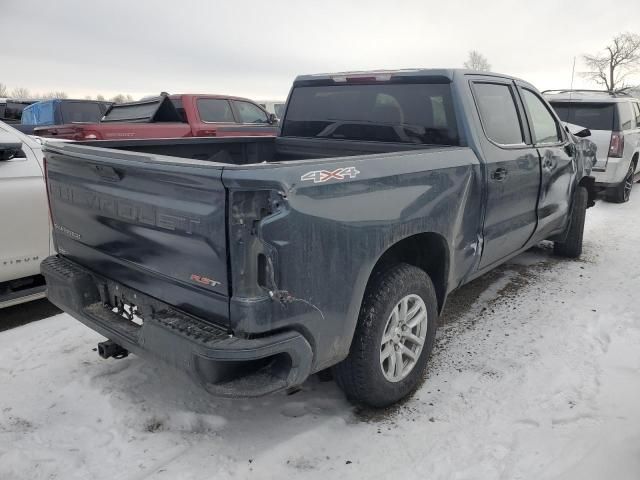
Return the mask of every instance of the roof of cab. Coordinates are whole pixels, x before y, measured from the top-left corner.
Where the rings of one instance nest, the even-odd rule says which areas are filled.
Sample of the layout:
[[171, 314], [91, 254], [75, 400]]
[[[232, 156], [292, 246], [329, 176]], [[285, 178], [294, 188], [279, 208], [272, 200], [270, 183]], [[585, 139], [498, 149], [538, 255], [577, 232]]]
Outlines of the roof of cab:
[[407, 69], [384, 70], [386, 69], [363, 71], [355, 71], [328, 73], [301, 75], [296, 77], [294, 84], [318, 82], [323, 82], [332, 80], [339, 83], [347, 81], [350, 78], [364, 78], [371, 77], [375, 80], [382, 81], [389, 80], [392, 78], [409, 78], [424, 77], [439, 78], [441, 80], [451, 82], [458, 75], [477, 75], [509, 79], [522, 81], [521, 79], [507, 75], [493, 72], [481, 71], [458, 68], [443, 69], [429, 68], [413, 68]]

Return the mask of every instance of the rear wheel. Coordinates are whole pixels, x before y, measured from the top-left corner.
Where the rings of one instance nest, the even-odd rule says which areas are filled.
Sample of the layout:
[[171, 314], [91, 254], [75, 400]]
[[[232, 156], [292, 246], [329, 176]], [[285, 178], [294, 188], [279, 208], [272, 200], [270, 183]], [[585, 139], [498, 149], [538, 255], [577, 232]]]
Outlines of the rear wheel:
[[614, 203], [624, 203], [629, 201], [631, 192], [633, 186], [634, 180], [634, 174], [635, 166], [633, 162], [631, 162], [629, 169], [623, 181], [617, 186], [613, 188], [608, 192], [607, 196], [607, 200]]
[[376, 275], [367, 289], [348, 358], [334, 367], [334, 377], [351, 401], [374, 407], [383, 407], [393, 404], [413, 391], [419, 384], [423, 377], [427, 362], [433, 346], [438, 319], [437, 301], [433, 285], [429, 277], [422, 269], [406, 264], [399, 264]]
[[572, 258], [577, 258], [582, 254], [584, 228], [588, 198], [588, 193], [585, 187], [577, 187], [575, 192], [570, 222], [569, 231], [564, 241], [554, 243], [554, 253], [557, 255]]

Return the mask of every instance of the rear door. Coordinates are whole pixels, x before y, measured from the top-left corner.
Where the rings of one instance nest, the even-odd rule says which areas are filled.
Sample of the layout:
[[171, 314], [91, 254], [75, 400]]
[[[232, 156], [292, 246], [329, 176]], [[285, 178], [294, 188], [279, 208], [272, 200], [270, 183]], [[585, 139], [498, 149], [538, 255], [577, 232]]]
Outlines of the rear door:
[[237, 121], [230, 101], [224, 98], [198, 97], [198, 98], [189, 99], [193, 102], [192, 106], [197, 115], [193, 127], [193, 135], [197, 137], [212, 136], [218, 136], [218, 132], [224, 129], [237, 129]]
[[480, 268], [488, 267], [524, 246], [535, 230], [537, 219], [536, 210], [540, 184], [540, 171], [538, 154], [531, 144], [528, 132], [525, 126], [522, 107], [513, 82], [508, 79], [487, 79], [472, 81], [472, 89], [484, 133], [481, 137], [481, 145], [486, 163], [487, 187], [486, 208], [483, 231], [484, 243]]
[[541, 169], [541, 185], [538, 209], [538, 227], [535, 238], [542, 240], [563, 229], [569, 217], [574, 181], [577, 172], [575, 157], [567, 135], [552, 109], [537, 92], [525, 84], [519, 84], [518, 87], [526, 112], [532, 140], [539, 154]]
[[59, 253], [105, 277], [164, 301], [185, 311], [224, 324], [228, 318], [228, 296], [226, 226], [226, 193], [221, 181], [222, 166], [215, 163], [119, 151], [69, 144], [53, 146], [49, 144], [46, 151], [48, 188], [56, 243]]

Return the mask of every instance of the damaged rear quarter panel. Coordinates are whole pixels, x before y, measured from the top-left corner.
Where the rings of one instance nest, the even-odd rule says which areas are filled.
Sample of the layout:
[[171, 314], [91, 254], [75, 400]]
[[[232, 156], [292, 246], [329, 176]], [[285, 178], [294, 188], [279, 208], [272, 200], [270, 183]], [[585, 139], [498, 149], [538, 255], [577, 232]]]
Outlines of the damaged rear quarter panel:
[[[271, 164], [224, 168], [222, 179], [229, 192], [230, 251], [233, 292], [230, 308], [231, 325], [235, 331], [252, 334], [293, 327], [305, 333], [315, 352], [314, 371], [320, 370], [343, 359], [348, 352], [367, 283], [377, 261], [388, 248], [401, 240], [420, 233], [434, 232], [444, 238], [452, 257], [448, 259], [447, 290], [454, 288], [476, 267], [479, 235], [481, 224], [481, 180], [480, 163], [470, 148], [446, 147], [405, 152]], [[246, 223], [234, 205], [241, 197], [246, 204], [246, 192], [261, 192], [259, 202], [269, 198], [270, 211], [252, 226]], [[244, 288], [259, 253], [265, 254], [273, 266], [267, 288]], [[353, 168], [359, 173], [319, 182], [300, 180], [309, 173], [320, 170], [333, 171]], [[288, 293], [286, 302], [273, 295], [274, 289]]]

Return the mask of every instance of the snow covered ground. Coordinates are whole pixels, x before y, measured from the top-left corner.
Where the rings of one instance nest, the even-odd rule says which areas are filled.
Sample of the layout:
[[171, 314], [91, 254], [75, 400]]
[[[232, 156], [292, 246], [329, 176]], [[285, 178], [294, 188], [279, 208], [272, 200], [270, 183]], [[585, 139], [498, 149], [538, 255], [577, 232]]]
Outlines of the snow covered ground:
[[600, 203], [588, 212], [584, 258], [579, 261], [557, 260], [544, 245], [522, 255], [505, 267], [467, 286], [454, 296], [423, 388], [401, 406], [382, 412], [358, 411], [348, 404], [334, 383], [312, 378], [295, 396], [277, 395], [251, 400], [214, 399], [178, 374], [131, 356], [123, 360], [103, 361], [92, 350], [101, 337], [64, 314], [0, 333], [0, 479], [224, 479], [228, 478], [409, 479], [640, 479], [640, 312], [636, 302], [640, 295], [640, 190], [627, 205]]

